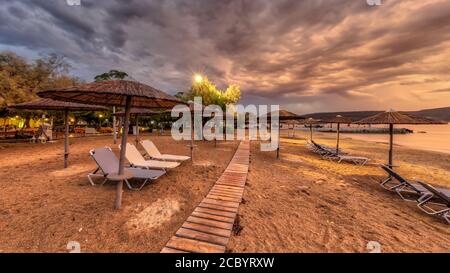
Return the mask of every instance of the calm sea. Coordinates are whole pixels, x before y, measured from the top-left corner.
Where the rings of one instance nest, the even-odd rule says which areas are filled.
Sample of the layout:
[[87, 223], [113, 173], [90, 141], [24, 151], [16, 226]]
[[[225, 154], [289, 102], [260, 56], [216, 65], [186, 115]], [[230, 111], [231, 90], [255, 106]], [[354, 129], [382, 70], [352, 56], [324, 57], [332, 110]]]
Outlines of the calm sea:
[[[415, 133], [402, 135], [398, 134], [394, 135], [394, 144], [419, 149], [433, 151], [448, 153], [450, 154], [450, 124], [445, 125], [401, 125], [397, 127], [411, 129]], [[389, 135], [369, 134], [341, 134], [342, 136], [354, 139], [377, 142], [388, 143], [389, 139]], [[423, 132], [425, 133], [418, 133]]]

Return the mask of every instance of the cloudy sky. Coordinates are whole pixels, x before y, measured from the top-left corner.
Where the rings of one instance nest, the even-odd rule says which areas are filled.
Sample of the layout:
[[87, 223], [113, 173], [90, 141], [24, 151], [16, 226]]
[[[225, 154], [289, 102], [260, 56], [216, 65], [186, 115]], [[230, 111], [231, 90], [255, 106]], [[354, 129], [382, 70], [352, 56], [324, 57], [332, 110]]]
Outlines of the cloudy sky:
[[31, 59], [42, 53], [53, 52], [67, 56], [74, 68], [72, 73], [90, 82], [95, 75], [111, 69], [125, 70], [134, 78], [172, 94], [187, 89], [194, 73], [198, 71], [205, 74], [221, 88], [232, 82], [241, 86], [243, 103], [278, 104], [283, 108], [299, 113], [350, 110], [383, 110], [387, 109], [408, 110], [450, 106], [450, 0], [381, 0], [382, 6], [369, 6], [366, 0], [133, 0], [81, 0], [81, 6], [70, 6], [63, 0], [0, 0], [0, 50], [11, 50]]

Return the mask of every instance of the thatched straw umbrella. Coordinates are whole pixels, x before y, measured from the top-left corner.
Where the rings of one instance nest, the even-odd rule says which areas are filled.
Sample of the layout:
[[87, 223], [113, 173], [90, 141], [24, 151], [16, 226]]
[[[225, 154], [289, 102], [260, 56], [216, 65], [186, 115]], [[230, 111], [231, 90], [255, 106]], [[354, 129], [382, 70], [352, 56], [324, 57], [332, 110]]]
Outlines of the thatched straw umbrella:
[[352, 120], [349, 118], [344, 117], [340, 115], [337, 115], [336, 117], [324, 120], [325, 122], [333, 124], [334, 123], [338, 124], [337, 125], [336, 145], [336, 154], [339, 154], [339, 150], [340, 132], [340, 124], [348, 124], [352, 123]]
[[49, 110], [64, 111], [65, 136], [64, 147], [64, 168], [68, 168], [69, 146], [69, 111], [103, 111], [108, 109], [101, 106], [90, 105], [78, 103], [74, 103], [68, 102], [58, 101], [50, 99], [38, 99], [36, 100], [22, 103], [10, 106], [10, 108], [28, 110]]
[[[303, 120], [304, 118], [294, 113], [284, 110], [279, 110], [278, 113], [279, 119], [280, 121], [297, 120]], [[281, 158], [280, 157], [280, 136], [278, 140], [277, 155], [277, 159]], [[267, 119], [271, 121], [271, 113], [273, 112], [269, 112], [267, 115]], [[280, 128], [280, 123], [278, 123], [278, 131]]]
[[[132, 108], [130, 111], [130, 115], [135, 117], [136, 135], [135, 141], [137, 146], [139, 142], [139, 118], [140, 116], [147, 117], [153, 116], [161, 114], [161, 111], [152, 110], [148, 109], [140, 108]], [[125, 116], [125, 111], [120, 111], [113, 114], [116, 116], [121, 116], [121, 117]]]
[[125, 113], [123, 125], [123, 131], [121, 143], [121, 147], [119, 161], [119, 168], [117, 173], [108, 175], [108, 179], [118, 181], [117, 185], [115, 207], [120, 210], [122, 200], [123, 180], [127, 178], [131, 178], [131, 174], [124, 172], [124, 164], [127, 139], [126, 129], [129, 125], [130, 111], [132, 107], [141, 108], [171, 108], [178, 104], [184, 103], [178, 99], [152, 87], [135, 81], [121, 80], [113, 80], [111, 81], [95, 82], [66, 88], [54, 89], [39, 92], [38, 95], [47, 98], [52, 98], [57, 100], [81, 103], [93, 103], [103, 105], [125, 107]]
[[355, 122], [355, 124], [389, 124], [389, 132], [390, 136], [389, 143], [389, 152], [388, 165], [393, 168], [393, 133], [395, 124], [409, 124], [413, 125], [424, 124], [444, 124], [441, 122], [429, 119], [418, 117], [413, 116], [393, 110], [390, 110], [385, 112], [374, 115]]
[[299, 122], [304, 125], [309, 125], [310, 131], [310, 139], [312, 142], [313, 138], [313, 125], [319, 124], [324, 122], [320, 121], [322, 120], [312, 118], [308, 118], [301, 121]]
[[[292, 137], [295, 138], [295, 127], [296, 125], [300, 125], [302, 123], [297, 120], [286, 120], [288, 121], [283, 121], [280, 123], [285, 124], [288, 126], [288, 131], [291, 124], [292, 126]], [[289, 136], [289, 131], [288, 132], [288, 138]]]

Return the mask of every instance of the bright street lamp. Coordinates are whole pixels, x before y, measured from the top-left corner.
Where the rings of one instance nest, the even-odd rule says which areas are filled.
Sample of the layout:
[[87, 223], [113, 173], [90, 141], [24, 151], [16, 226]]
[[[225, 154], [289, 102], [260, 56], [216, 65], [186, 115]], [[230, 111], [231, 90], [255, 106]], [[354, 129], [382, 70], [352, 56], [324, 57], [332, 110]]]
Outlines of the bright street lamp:
[[199, 74], [195, 74], [194, 77], [194, 81], [197, 83], [201, 83], [203, 81], [203, 77]]

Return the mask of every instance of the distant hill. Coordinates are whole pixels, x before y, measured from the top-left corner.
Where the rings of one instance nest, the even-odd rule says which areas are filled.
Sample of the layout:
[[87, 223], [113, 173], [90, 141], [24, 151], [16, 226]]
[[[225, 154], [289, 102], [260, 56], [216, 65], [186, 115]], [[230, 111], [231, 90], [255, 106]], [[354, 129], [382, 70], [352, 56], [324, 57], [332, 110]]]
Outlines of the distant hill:
[[413, 112], [409, 112], [409, 113], [417, 116], [429, 118], [437, 120], [445, 121], [450, 122], [450, 107], [447, 107], [443, 108], [427, 109]]
[[[332, 112], [316, 113], [304, 115], [301, 116], [308, 118], [325, 119], [334, 117], [337, 115], [341, 115], [350, 118], [355, 121], [380, 113], [382, 111], [351, 111], [347, 112]], [[450, 107], [445, 107], [443, 108], [428, 109], [417, 111], [405, 111], [405, 113], [410, 114], [415, 116], [428, 118], [436, 120], [450, 122]]]

